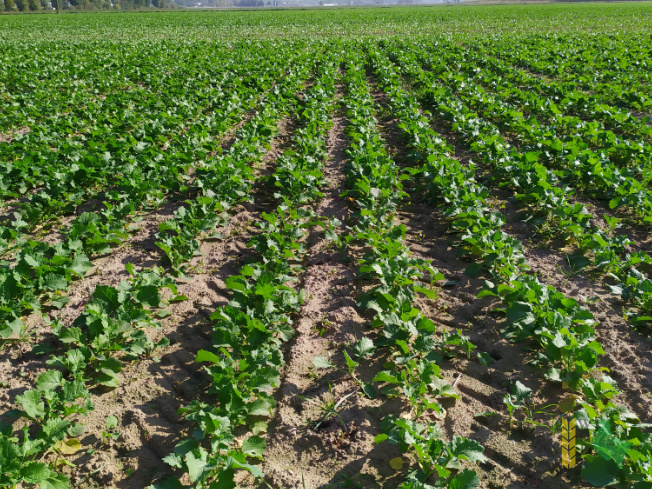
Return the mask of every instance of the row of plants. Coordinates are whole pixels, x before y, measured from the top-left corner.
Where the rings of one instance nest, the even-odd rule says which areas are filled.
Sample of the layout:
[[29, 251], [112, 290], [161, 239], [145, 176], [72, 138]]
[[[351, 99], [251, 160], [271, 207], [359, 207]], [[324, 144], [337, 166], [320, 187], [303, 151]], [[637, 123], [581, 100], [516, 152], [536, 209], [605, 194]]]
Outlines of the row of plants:
[[[68, 327], [56, 319], [52, 324], [54, 334], [66, 349], [64, 353], [51, 355], [46, 364], [57, 369], [47, 371], [39, 377], [36, 388], [16, 398], [15, 402], [23, 407], [24, 411], [7, 414], [29, 417], [42, 396], [51, 395], [41, 388], [45, 379], [56, 378], [64, 382], [74, 382], [79, 388], [83, 387], [84, 410], [72, 411], [78, 398], [70, 398], [59, 410], [71, 410], [71, 414], [83, 414], [93, 410], [93, 405], [85, 386], [117, 387], [124, 362], [150, 355], [156, 348], [169, 345], [168, 339], [164, 337], [155, 342], [146, 334], [145, 329], [151, 327], [160, 329], [160, 320], [169, 314], [163, 308], [171, 302], [186, 300], [185, 296], [178, 294], [175, 280], [176, 270], [173, 266], [170, 274], [160, 266], [138, 272], [129, 263], [126, 270], [133, 277], [120, 283], [117, 287], [98, 285], [83, 312]], [[233, 203], [248, 197], [253, 179], [251, 169], [242, 171], [267, 149], [279, 117], [292, 106], [294, 94], [303, 83], [310, 66], [306, 53], [302, 63], [286, 71], [283, 81], [277, 84], [262, 107], [262, 114], [257, 114], [243, 128], [231, 150], [231, 158], [216, 158], [211, 165], [206, 164], [195, 180], [197, 187], [206, 195], [198, 197], [198, 202], [205, 210], [210, 197], [224, 212]], [[27, 457], [22, 463], [11, 458], [11, 463], [16, 469], [10, 476], [18, 483], [37, 484], [41, 487], [69, 488], [68, 479], [56, 469], [68, 464], [62, 456], [73, 454], [81, 448], [79, 440], [73, 437], [84, 432], [84, 426], [75, 422], [74, 430], [39, 446], [30, 456], [55, 458], [50, 463], [39, 462], [39, 475], [33, 475], [35, 469]], [[18, 440], [28, 444], [30, 440], [15, 436], [16, 426], [6, 425], [7, 443]], [[248, 188], [237, 189], [232, 185], [243, 173], [249, 177]], [[214, 230], [220, 223], [206, 219], [203, 231]], [[169, 294], [162, 294], [162, 289], [170, 289]], [[32, 404], [26, 405], [23, 399], [28, 399]], [[32, 423], [39, 420], [31, 416]], [[56, 391], [57, 384], [51, 387]]]
[[650, 307], [652, 283], [642, 269], [652, 263], [651, 257], [645, 252], [628, 252], [627, 247], [633, 243], [624, 236], [618, 236], [614, 232], [620, 225], [620, 219], [605, 216], [605, 230], [596, 225], [593, 218], [581, 204], [571, 202], [572, 189], [560, 183], [556, 173], [538, 162], [538, 153], [533, 152], [521, 153], [509, 145], [497, 127], [481, 118], [462, 103], [449, 88], [435, 81], [433, 75], [421, 69], [419, 63], [404, 55], [399, 62], [401, 68], [420, 91], [419, 98], [424, 107], [436, 109], [440, 118], [456, 133], [461, 135], [466, 145], [482, 158], [485, 165], [492, 170], [492, 177], [501, 181], [501, 187], [514, 189], [516, 199], [532, 213], [529, 222], [534, 225], [544, 234], [554, 233], [576, 249], [575, 253], [570, 256], [572, 266], [577, 270], [590, 265], [603, 276], [608, 276], [612, 283], [612, 290], [621, 296], [627, 306], [625, 313], [634, 326], [645, 326], [652, 315]]
[[74, 465], [65, 458], [83, 449], [79, 437], [87, 431], [80, 418], [93, 411], [94, 406], [89, 389], [94, 387], [113, 388], [119, 386], [119, 374], [125, 362], [151, 355], [156, 348], [170, 344], [165, 336], [155, 342], [146, 333], [147, 328], [161, 329], [159, 319], [170, 315], [165, 309], [171, 302], [186, 300], [185, 296], [179, 295], [174, 281], [159, 267], [138, 271], [130, 264], [126, 266], [131, 277], [116, 286], [98, 285], [81, 313], [69, 327], [57, 319], [51, 322], [54, 334], [66, 352], [56, 355], [62, 349], [40, 344], [33, 350], [41, 354], [52, 353], [45, 363], [51, 368], [39, 374], [33, 388], [24, 391], [12, 400], [19, 408], [3, 413], [0, 417], [0, 483], [2, 487], [32, 487], [36, 485], [41, 489], [69, 489], [72, 485], [62, 469]]
[[646, 69], [650, 57], [644, 53], [649, 49], [649, 36], [634, 36], [630, 38], [619, 38], [615, 36], [593, 36], [589, 38], [579, 35], [564, 38], [537, 37], [520, 39], [516, 42], [494, 39], [490, 42], [482, 41], [482, 50], [490, 56], [506, 60], [535, 74], [549, 77], [562, 83], [566, 86], [596, 94], [605, 102], [634, 111], [648, 112], [652, 106], [652, 100], [649, 85], [649, 73]]
[[[261, 91], [267, 90], [284, 69], [281, 61], [270, 57], [269, 50], [261, 50], [261, 54], [254, 55], [247, 47], [236, 52], [229, 63], [222, 63], [210, 73], [199, 74], [205, 67], [200, 63], [188, 65], [181, 73], [149, 91], [119, 92], [108, 97], [95, 107], [89, 123], [68, 130], [47, 124], [32, 127], [32, 131], [18, 141], [0, 144], [7, 177], [2, 181], [8, 197], [19, 197], [32, 190], [11, 215], [6, 215], [4, 223], [14, 228], [32, 230], [33, 226], [53, 218], [72, 214], [77, 207], [91, 199], [100, 202], [115, 196], [108, 194], [133, 186], [135, 180], [143, 190], [139, 198], [145, 208], [157, 207], [164, 200], [165, 190], [173, 191], [186, 183], [180, 176], [188, 173], [194, 160], [199, 161], [217, 148], [213, 138], [206, 135], [226, 131], [257, 98]], [[299, 51], [296, 47], [285, 52], [291, 58]]]
[[[466, 339], [458, 332], [437, 334], [437, 327], [415, 307], [414, 302], [418, 292], [432, 299], [436, 295], [430, 286], [444, 277], [428, 261], [412, 257], [405, 240], [407, 228], [395, 222], [397, 208], [406, 196], [402, 183], [406, 177], [385, 150], [385, 144], [377, 128], [376, 105], [370, 93], [365, 68], [365, 59], [362, 53], [354, 51], [348, 54], [346, 80], [348, 91], [345, 101], [349, 123], [345, 131], [350, 141], [345, 170], [348, 188], [344, 193], [356, 210], [353, 216], [354, 224], [344, 241], [349, 244], [361, 244], [358, 278], [367, 290], [357, 297], [358, 306], [371, 315], [370, 327], [380, 330], [375, 341], [363, 336], [352, 348], [352, 354], [344, 353], [347, 366], [350, 373], [377, 348], [387, 348], [391, 359], [385, 362], [383, 370], [371, 381], [382, 385], [380, 391], [384, 396], [405, 398], [409, 411], [398, 415], [390, 415], [382, 420], [382, 433], [376, 437], [377, 444], [386, 440], [399, 445], [402, 451], [414, 457], [416, 468], [407, 472], [401, 488], [410, 489], [438, 487], [460, 488], [475, 488], [480, 482], [475, 471], [463, 466], [464, 462], [480, 462], [485, 460], [482, 447], [477, 441], [457, 436], [445, 442], [438, 425], [428, 419], [433, 414], [444, 418], [445, 410], [438, 399], [448, 397], [458, 397], [451, 385], [445, 380], [438, 364], [442, 359], [441, 351], [447, 346], [459, 344]], [[373, 385], [357, 380], [363, 393], [372, 398], [378, 394]], [[421, 281], [429, 281], [430, 287]]]
[[215, 402], [195, 401], [179, 410], [179, 414], [195, 425], [192, 435], [179, 443], [165, 461], [172, 466], [184, 470], [185, 478], [169, 478], [151, 487], [155, 488], [206, 487], [236, 487], [234, 480], [237, 471], [246, 471], [256, 478], [265, 476], [256, 462], [262, 460], [265, 447], [266, 418], [272, 414], [275, 404], [273, 394], [280, 381], [280, 370], [284, 361], [281, 346], [294, 335], [293, 318], [299, 313], [305, 293], [297, 288], [307, 250], [305, 239], [315, 225], [330, 226], [307, 206], [320, 197], [319, 187], [325, 183], [322, 171], [326, 150], [325, 145], [335, 98], [335, 87], [339, 66], [338, 55], [333, 52], [316, 56], [316, 75], [309, 88], [297, 99], [289, 88], [299, 89], [309, 63], [294, 67], [292, 81], [279, 95], [278, 106], [297, 113], [297, 130], [292, 137], [292, 147], [278, 159], [276, 169], [268, 180], [279, 206], [271, 212], [263, 212], [258, 225], [260, 232], [247, 244], [258, 253], [238, 273], [226, 279], [226, 286], [231, 292], [230, 303], [213, 312], [213, 347], [211, 351], [199, 350], [195, 361], [207, 363], [205, 370], [210, 380], [209, 394]]
[[[39, 376], [35, 389], [27, 391], [13, 401], [23, 409], [6, 413], [5, 419], [19, 418], [9, 424], [3, 424], [3, 444], [19, 444], [7, 454], [7, 478], [14, 484], [37, 484], [42, 488], [69, 488], [69, 479], [59, 470], [70, 463], [64, 459], [82, 448], [77, 437], [86, 430], [78, 420], [79, 416], [94, 410], [88, 387], [114, 388], [118, 386], [124, 362], [151, 355], [156, 348], [170, 344], [165, 336], [154, 342], [146, 333], [147, 328], [161, 329], [159, 320], [170, 315], [164, 308], [172, 302], [186, 300], [185, 296], [179, 294], [173, 275], [177, 275], [173, 266], [170, 274], [160, 266], [138, 272], [128, 263], [126, 269], [132, 277], [116, 286], [98, 285], [81, 314], [68, 326], [56, 319], [51, 324], [55, 335], [65, 350], [62, 354], [57, 354], [61, 349], [57, 347], [46, 363], [52, 368]], [[248, 197], [253, 179], [251, 169], [244, 171], [268, 146], [278, 119], [292, 105], [296, 91], [303, 83], [310, 66], [307, 53], [298, 67], [287, 70], [283, 79], [267, 97], [260, 114], [255, 115], [240, 133], [229, 158], [217, 158], [199, 171], [195, 183], [205, 196], [199, 196], [197, 210], [208, 205], [207, 199], [214, 199], [214, 204], [222, 213], [233, 203]], [[248, 188], [237, 189], [232, 185], [243, 173], [249, 177]], [[49, 435], [53, 429], [46, 421], [57, 417], [62, 419], [55, 436]], [[206, 219], [203, 231], [214, 228], [221, 223]], [[36, 442], [28, 437], [38, 431]], [[51, 348], [37, 347], [44, 354]], [[24, 426], [22, 436], [17, 432], [20, 425]]]
[[[636, 117], [628, 110], [612, 105], [606, 104], [599, 96], [579, 90], [575, 87], [553, 80], [544, 80], [497, 58], [481, 56], [475, 51], [465, 50], [466, 63], [473, 62], [480, 68], [489, 69], [491, 74], [478, 70], [477, 74], [483, 85], [488, 88], [499, 88], [509, 102], [518, 104], [523, 112], [536, 114], [542, 116], [547, 124], [562, 119], [560, 123], [570, 130], [573, 122], [580, 123], [587, 121], [599, 121], [604, 127], [597, 126], [599, 131], [606, 129], [633, 138], [649, 139], [652, 134], [652, 130], [649, 125], [649, 117]], [[601, 137], [614, 137], [607, 133], [603, 135], [592, 136], [598, 143]], [[465, 73], [473, 74], [468, 65], [464, 69]]]
[[[652, 481], [652, 436], [634, 414], [610, 400], [619, 392], [613, 380], [604, 375], [600, 381], [598, 358], [605, 353], [595, 337], [596, 322], [592, 314], [576, 300], [566, 297], [552, 286], [541, 283], [531, 270], [523, 255], [521, 243], [503, 231], [504, 217], [489, 206], [487, 191], [476, 182], [473, 167], [466, 167], [450, 156], [450, 147], [431, 127], [429, 113], [421, 111], [417, 98], [403, 89], [403, 81], [394, 71], [393, 65], [382, 52], [370, 50], [371, 62], [382, 87], [390, 101], [392, 111], [401, 119], [400, 127], [418, 165], [413, 171], [416, 179], [421, 182], [424, 194], [429, 200], [442, 206], [452, 229], [459, 234], [462, 256], [472, 261], [469, 267], [473, 274], [482, 273], [487, 279], [479, 297], [494, 296], [500, 298], [503, 305], [494, 311], [504, 314], [507, 321], [506, 334], [509, 339], [536, 342], [539, 348], [532, 363], [546, 370], [545, 377], [573, 393], [571, 398], [558, 406], [560, 410], [586, 422], [592, 431], [589, 441], [582, 443], [578, 451], [583, 458], [582, 477], [596, 486], [619, 484], [629, 487], [648, 487]], [[527, 391], [523, 389], [509, 398], [513, 408], [523, 406]], [[621, 447], [612, 451], [607, 447]]]
[[[155, 60], [168, 66], [177, 53], [152, 45], [128, 46], [124, 45], [110, 49], [98, 49], [99, 43], [87, 46], [81, 45], [63, 47], [58, 43], [44, 43], [38, 46], [27, 44], [18, 45], [9, 50], [4, 50], [0, 56], [4, 67], [3, 78], [0, 82], [0, 92], [3, 102], [3, 111], [0, 115], [0, 132], [7, 133], [41, 120], [76, 110], [100, 96], [115, 90], [128, 88], [143, 81], [143, 76], [153, 67], [146, 62]], [[142, 64], [134, 62], [142, 55]]]
[[[0, 262], [0, 276], [4, 278], [4, 293], [0, 299], [0, 334], [6, 338], [15, 333], [20, 337], [26, 333], [24, 315], [33, 312], [38, 312], [43, 304], [60, 308], [66, 303], [65, 291], [75, 278], [83, 277], [91, 267], [91, 258], [106, 255], [129, 238], [129, 232], [136, 229], [137, 214], [147, 204], [149, 192], [155, 192], [161, 200], [176, 195], [189, 196], [201, 187], [208, 187], [196, 201], [198, 211], [206, 213], [200, 230], [207, 231], [219, 224], [220, 199], [217, 195], [219, 184], [224, 185], [225, 191], [244, 196], [243, 189], [235, 190], [235, 180], [221, 182], [222, 160], [213, 155], [221, 151], [220, 138], [229, 126], [244, 114], [254, 101], [260, 101], [259, 89], [269, 89], [279, 72], [273, 71], [268, 78], [261, 78], [262, 87], [256, 84], [241, 93], [241, 103], [225, 98], [220, 113], [216, 110], [206, 117], [222, 120], [219, 125], [207, 126], [197, 121], [186, 128], [183, 137], [168, 143], [165, 153], [169, 153], [172, 160], [162, 159], [149, 167], [131, 163], [132, 171], [124, 175], [124, 181], [115, 189], [106, 193], [105, 211], [84, 213], [73, 221], [68, 229], [62, 230], [63, 240], [55, 244], [48, 244], [34, 240], [22, 240], [15, 233], [10, 236], [16, 240], [11, 247], [21, 249], [14, 261], [9, 260]], [[174, 228], [174, 221], [164, 223], [158, 245], [172, 258], [183, 251], [182, 244], [193, 252], [197, 249], [196, 241], [182, 242], [177, 251], [174, 239], [164, 227]], [[178, 207], [177, 214], [193, 217], [184, 207]], [[271, 136], [270, 121], [259, 129]], [[247, 127], [257, 127], [262, 124], [258, 118]], [[194, 179], [190, 181], [189, 170], [196, 167]], [[152, 154], [161, 154], [161, 150], [152, 148]], [[249, 140], [243, 136], [243, 145]], [[225, 200], [222, 207], [229, 207]]]
[[[581, 190], [583, 194], [607, 201], [612, 209], [623, 208], [639, 216], [643, 222], [652, 222], [652, 193], [648, 190], [649, 162], [646, 155], [652, 150], [652, 146], [643, 142], [621, 140], [613, 133], [600, 128], [601, 124], [596, 121], [585, 122], [577, 118], [560, 116], [548, 126], [542, 125], [533, 117], [526, 118], [517, 108], [504, 100], [502, 88], [495, 87], [495, 94], [488, 93], [470, 77], [449, 68], [451, 59], [466, 68], [462, 55], [452, 55], [450, 59], [440, 53], [435, 56], [425, 50], [417, 53], [419, 61], [424, 63], [440, 83], [450, 86], [452, 91], [472, 110], [477, 110], [479, 115], [498, 124], [497, 130], [513, 134], [523, 141], [522, 150], [533, 158], [535, 154], [543, 165], [554, 167], [556, 173], [563, 184]], [[545, 106], [547, 98], [539, 97], [535, 105]], [[470, 69], [477, 73], [486, 73], [474, 63]], [[530, 97], [536, 97], [535, 92], [530, 92]]]
[[[175, 281], [162, 267], [136, 272], [132, 264], [127, 264], [127, 271], [132, 277], [116, 286], [98, 285], [80, 315], [68, 327], [56, 319], [52, 324], [54, 334], [65, 348], [64, 354], [52, 354], [46, 363], [57, 370], [49, 370], [40, 375], [35, 388], [15, 398], [14, 402], [24, 409], [5, 414], [4, 420], [18, 416], [18, 420], [2, 426], [3, 445], [18, 445], [6, 453], [7, 479], [12, 484], [37, 484], [42, 488], [67, 488], [70, 480], [58, 470], [69, 464], [64, 457], [82, 449], [77, 437], [86, 430], [76, 419], [94, 408], [86, 386], [117, 387], [124, 360], [134, 360], [150, 354], [158, 347], [169, 344], [165, 336], [155, 342], [144, 332], [148, 327], [161, 328], [158, 320], [169, 315], [164, 309], [169, 303], [187, 299], [178, 293]], [[234, 159], [254, 159], [267, 145], [273, 132], [269, 119], [273, 113], [277, 117], [282, 113], [283, 101], [300, 86], [308, 65], [301, 63], [302, 69], [291, 70], [270, 97], [275, 103], [267, 103], [262, 107], [266, 117], [254, 116], [248, 136], [245, 130], [235, 145], [246, 149], [234, 154]], [[243, 195], [221, 179], [231, 170], [234, 177], [240, 169], [221, 160], [203, 167], [196, 180], [197, 186], [226, 209], [228, 196]], [[92, 266], [84, 253], [65, 258], [60, 252], [57, 272], [84, 274]], [[33, 249], [22, 257], [17, 266], [21, 270], [37, 264], [38, 252], [45, 253], [47, 245], [30, 241]], [[61, 307], [67, 302], [67, 298], [47, 289], [57, 307]], [[40, 279], [45, 287], [55, 288], [53, 271], [47, 279]], [[51, 418], [61, 418], [54, 434], [49, 422]], [[75, 235], [77, 249], [87, 251], [79, 236]], [[83, 216], [86, 224], [94, 222], [90, 213]], [[28, 437], [38, 431], [37, 437], [34, 441]], [[66, 248], [65, 244], [54, 245], [60, 250]], [[23, 435], [15, 433], [22, 424]], [[50, 348], [36, 347], [45, 353]], [[170, 290], [166, 297], [162, 289]], [[221, 187], [223, 196], [217, 196]], [[64, 422], [67, 417], [75, 420]]]
[[309, 60], [315, 54], [307, 51], [296, 60], [294, 65], [288, 67], [271, 92], [264, 95], [261, 101], [265, 105], [235, 133], [235, 142], [226, 150], [220, 150], [209, 158], [202, 167], [197, 169], [192, 189], [197, 193], [196, 199], [184, 201], [184, 205], [176, 210], [173, 218], [160, 224], [156, 244], [164, 254], [164, 263], [170, 266], [176, 276], [185, 276], [186, 263], [194, 256], [198, 255], [200, 245], [197, 237], [202, 234], [219, 238], [215, 233], [216, 227], [226, 224], [228, 217], [227, 211], [237, 203], [252, 202], [252, 187], [256, 177], [252, 164], [260, 159], [270, 148], [270, 143], [278, 133], [278, 122], [289, 110], [293, 101], [292, 97], [304, 82], [310, 65]]

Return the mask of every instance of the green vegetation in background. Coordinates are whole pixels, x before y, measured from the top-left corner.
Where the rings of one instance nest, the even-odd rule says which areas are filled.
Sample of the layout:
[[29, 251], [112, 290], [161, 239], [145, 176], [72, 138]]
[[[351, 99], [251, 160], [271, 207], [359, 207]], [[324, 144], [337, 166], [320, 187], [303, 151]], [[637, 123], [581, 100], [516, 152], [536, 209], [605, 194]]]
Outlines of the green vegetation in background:
[[[0, 40], [24, 43], [28, 41], [44, 42], [64, 39], [67, 43], [94, 40], [136, 41], [134, 33], [138, 39], [145, 40], [152, 38], [205, 41], [211, 39], [228, 40], [245, 37], [313, 38], [317, 36], [332, 36], [443, 35], [461, 38], [509, 35], [518, 36], [541, 34], [548, 36], [562, 33], [579, 32], [590, 34], [614, 34], [627, 36], [638, 33], [648, 35], [652, 30], [652, 2], [633, 2], [608, 4], [602, 3], [482, 6], [436, 6], [320, 9], [225, 11], [183, 11], [140, 13], [133, 14], [97, 13], [90, 15], [56, 16], [0, 16]], [[4, 47], [0, 52], [7, 53]]]

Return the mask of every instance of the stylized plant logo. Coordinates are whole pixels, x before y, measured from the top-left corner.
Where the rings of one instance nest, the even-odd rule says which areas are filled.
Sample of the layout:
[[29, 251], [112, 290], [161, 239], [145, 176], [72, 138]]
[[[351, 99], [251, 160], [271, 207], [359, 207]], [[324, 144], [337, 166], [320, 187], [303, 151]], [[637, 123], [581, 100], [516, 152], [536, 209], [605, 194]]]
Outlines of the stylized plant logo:
[[568, 469], [573, 468], [576, 464], [575, 450], [576, 436], [575, 430], [576, 420], [574, 419], [562, 419], [562, 466]]

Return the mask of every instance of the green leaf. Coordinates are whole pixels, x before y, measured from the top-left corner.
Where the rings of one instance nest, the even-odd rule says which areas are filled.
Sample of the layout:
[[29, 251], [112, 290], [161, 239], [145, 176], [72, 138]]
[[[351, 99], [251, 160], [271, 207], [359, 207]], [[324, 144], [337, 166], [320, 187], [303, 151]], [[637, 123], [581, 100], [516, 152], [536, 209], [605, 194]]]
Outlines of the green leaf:
[[594, 434], [593, 439], [593, 443], [595, 452], [607, 461], [612, 460], [616, 462], [619, 467], [624, 463], [628, 451], [632, 444], [622, 440], [612, 433], [609, 419], [600, 420], [600, 424]]
[[483, 462], [487, 460], [483, 453], [483, 448], [481, 444], [474, 440], [458, 436], [455, 436], [453, 440], [450, 444], [450, 450], [456, 457], [468, 460], [472, 462]]
[[24, 394], [16, 396], [15, 401], [20, 405], [21, 405], [26, 414], [31, 418], [43, 418], [46, 414], [44, 402], [41, 399], [41, 392], [37, 390], [27, 390]]
[[356, 343], [353, 349], [355, 354], [357, 358], [365, 358], [372, 354], [375, 348], [372, 340], [366, 337], [363, 337]]
[[111, 371], [102, 371], [97, 378], [97, 382], [100, 384], [110, 388], [115, 388], [119, 386], [119, 379], [118, 375]]
[[251, 457], [254, 457], [262, 460], [263, 455], [266, 445], [266, 443], [264, 439], [258, 436], [252, 436], [243, 441], [242, 448], [242, 452]]
[[234, 276], [230, 276], [225, 281], [225, 285], [228, 289], [238, 291], [246, 291], [246, 280], [242, 277]]
[[97, 379], [99, 383], [107, 387], [116, 388], [119, 384], [119, 378], [118, 373], [122, 370], [122, 365], [120, 361], [114, 358], [110, 357], [101, 362], [98, 370], [100, 374]]
[[198, 350], [195, 360], [197, 362], [210, 362], [214, 364], [220, 364], [221, 362], [219, 357], [213, 353], [206, 350]]
[[54, 390], [61, 385], [63, 379], [62, 372], [55, 370], [48, 370], [40, 375], [37, 380], [36, 385], [37, 390], [41, 392], [50, 391]]
[[381, 371], [373, 378], [373, 382], [387, 382], [393, 384], [399, 384], [400, 382], [398, 378], [390, 374], [389, 372], [385, 371]]
[[359, 364], [353, 360], [351, 358], [345, 350], [344, 352], [344, 356], [347, 366], [350, 371], [355, 370]]
[[54, 297], [51, 301], [53, 307], [57, 309], [61, 309], [62, 308], [70, 301], [70, 297], [61, 295], [63, 296]]
[[330, 368], [334, 367], [334, 366], [327, 357], [315, 357], [312, 362], [315, 368], [321, 369], [324, 368]]
[[530, 397], [531, 394], [533, 390], [527, 387], [519, 381], [515, 381], [517, 382], [514, 385], [513, 394], [520, 400]]
[[80, 254], [75, 257], [70, 268], [70, 269], [78, 275], [84, 277], [86, 274], [93, 266], [91, 262], [85, 254]]
[[416, 292], [419, 292], [423, 294], [429, 299], [434, 300], [436, 297], [436, 292], [426, 287], [419, 286], [415, 286], [414, 288]]
[[433, 321], [427, 318], [420, 318], [417, 322], [416, 326], [418, 330], [427, 333], [435, 333], [437, 328]]
[[378, 444], [388, 439], [388, 435], [383, 433], [380, 434], [374, 437], [374, 441], [377, 445]]
[[39, 484], [46, 480], [50, 476], [51, 472], [45, 464], [36, 462], [29, 462], [26, 466], [21, 469], [20, 474], [26, 483], [33, 484]]
[[74, 423], [69, 426], [69, 427], [67, 431], [68, 436], [73, 437], [78, 437], [80, 436], [86, 432], [86, 428], [83, 424], [79, 423]]
[[233, 460], [233, 467], [246, 470], [250, 472], [255, 478], [264, 477], [264, 474], [260, 468], [255, 465], [250, 464], [240, 460]]
[[254, 416], [269, 416], [271, 412], [271, 407], [268, 401], [264, 399], [259, 399], [248, 404], [248, 411], [249, 415]]
[[23, 330], [24, 326], [24, 322], [19, 318], [17, 318], [12, 321], [7, 322], [8, 328], [4, 329], [0, 329], [0, 337], [5, 338], [11, 337], [12, 332], [19, 336]]
[[218, 480], [210, 485], [208, 489], [236, 489], [237, 486], [234, 480], [235, 475], [235, 471], [231, 468], [220, 471], [218, 476]]
[[76, 327], [69, 327], [71, 328], [66, 328], [61, 331], [58, 336], [60, 341], [65, 344], [72, 343], [82, 344], [82, 338], [83, 334], [80, 328]]
[[403, 354], [408, 355], [410, 350], [409, 349], [408, 343], [406, 341], [397, 339], [396, 341], [395, 339], [395, 344], [402, 350]]
[[605, 460], [601, 457], [595, 456], [588, 456], [585, 460], [581, 473], [584, 480], [598, 487], [603, 487], [617, 483], [619, 479], [619, 468], [616, 462], [612, 460]]
[[44, 481], [40, 483], [39, 489], [70, 489], [69, 483], [69, 479], [65, 475], [61, 474], [55, 474], [51, 472], [50, 477]]
[[106, 303], [110, 308], [109, 312], [112, 312], [118, 308], [120, 304], [119, 298], [118, 294], [119, 294], [118, 290], [113, 287], [108, 286], [98, 285], [93, 293], [93, 297], [102, 301]]
[[89, 393], [85, 386], [84, 382], [82, 380], [66, 381], [64, 380], [62, 389], [63, 399], [65, 403], [71, 403], [80, 398], [88, 397]]
[[106, 418], [106, 422], [105, 424], [107, 429], [111, 430], [117, 427], [118, 425], [118, 420], [115, 416], [111, 415], [110, 415]]
[[253, 434], [256, 435], [263, 433], [266, 433], [268, 429], [268, 423], [264, 421], [260, 420], [257, 420], [250, 424], [250, 428]]
[[49, 273], [44, 278], [43, 282], [43, 286], [45, 290], [54, 291], [66, 289], [68, 285], [68, 283], [64, 275], [59, 274]]
[[477, 354], [478, 361], [479, 361], [481, 365], [486, 367], [490, 365], [493, 361], [492, 357], [487, 353], [486, 352], [482, 352]]
[[526, 302], [522, 302], [516, 301], [510, 305], [506, 312], [507, 318], [512, 322], [521, 320], [526, 324], [530, 324], [534, 322], [535, 318], [532, 312], [533, 308], [532, 305]]
[[474, 278], [478, 276], [481, 270], [481, 265], [478, 264], [478, 263], [472, 262], [466, 269], [464, 273], [470, 278]]
[[566, 260], [567, 260], [572, 272], [577, 271], [588, 266], [592, 261], [581, 253], [574, 253], [566, 256]]
[[362, 390], [365, 395], [370, 399], [375, 399], [377, 395], [376, 389], [370, 384], [368, 383], [363, 383], [362, 386]]
[[153, 308], [158, 308], [161, 303], [161, 296], [158, 290], [158, 287], [153, 285], [149, 285], [147, 286], [142, 286], [136, 294], [136, 299], [142, 303], [147, 305]]
[[[180, 453], [170, 453], [165, 457], [161, 460], [169, 465], [176, 468], [183, 468], [183, 464], [184, 458]], [[164, 482], [165, 484], [169, 479]]]
[[480, 483], [480, 481], [475, 471], [464, 469], [449, 481], [448, 485], [448, 489], [474, 489], [478, 487]]
[[195, 482], [201, 479], [203, 475], [206, 466], [206, 462], [201, 459], [196, 457], [194, 452], [189, 452], [186, 456], [185, 462], [188, 469], [188, 474], [191, 482]]

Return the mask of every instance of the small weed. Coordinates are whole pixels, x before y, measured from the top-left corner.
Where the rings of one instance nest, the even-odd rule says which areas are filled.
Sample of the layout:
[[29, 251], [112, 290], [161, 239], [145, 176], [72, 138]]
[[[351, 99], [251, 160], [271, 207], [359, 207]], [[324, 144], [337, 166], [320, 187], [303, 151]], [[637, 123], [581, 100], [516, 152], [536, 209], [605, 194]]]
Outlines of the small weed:
[[329, 383], [329, 394], [322, 399], [311, 397], [297, 396], [300, 398], [318, 407], [320, 415], [316, 421], [310, 421], [306, 423], [315, 430], [318, 430], [322, 424], [333, 417], [337, 417], [346, 430], [346, 425], [342, 419], [340, 413], [344, 407], [343, 405], [348, 398], [355, 394], [355, 390], [345, 395], [337, 401], [333, 394], [331, 385]]
[[120, 434], [117, 428], [118, 426], [118, 420], [115, 416], [111, 415], [106, 418], [105, 427], [106, 429], [101, 431], [102, 443], [108, 444], [110, 440], [116, 440], [119, 438]]

